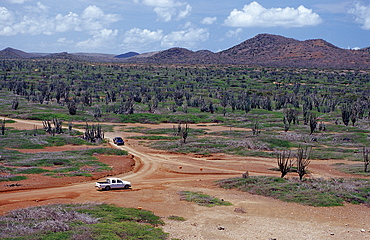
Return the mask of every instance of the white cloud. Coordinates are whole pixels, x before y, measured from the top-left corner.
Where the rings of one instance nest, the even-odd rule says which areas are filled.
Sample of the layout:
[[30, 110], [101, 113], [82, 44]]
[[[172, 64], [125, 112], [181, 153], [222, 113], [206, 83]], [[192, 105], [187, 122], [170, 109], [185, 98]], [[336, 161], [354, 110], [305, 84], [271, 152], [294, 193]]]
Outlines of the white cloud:
[[28, 0], [6, 0], [10, 3], [18, 4], [22, 4], [26, 2], [26, 1], [30, 1]]
[[0, 7], [0, 26], [2, 26], [6, 24], [12, 23], [14, 18], [14, 14], [6, 8], [4, 7]]
[[138, 1], [140, 0], [136, 0], [133, 2], [144, 4], [144, 5], [152, 7], [154, 11], [157, 15], [159, 19], [163, 20], [164, 22], [168, 22], [172, 20], [179, 20], [184, 18], [188, 16], [192, 10], [192, 6], [185, 2], [180, 2], [173, 0], [146, 0]]
[[161, 46], [166, 47], [194, 47], [199, 42], [203, 42], [209, 39], [209, 33], [207, 29], [201, 28], [190, 28], [185, 30], [179, 31], [175, 31], [169, 34], [164, 37], [161, 43]]
[[80, 15], [76, 13], [71, 12], [66, 15], [58, 14], [54, 17], [47, 14], [48, 7], [38, 2], [37, 7], [28, 8], [29, 14], [21, 16], [20, 15], [16, 16], [16, 13], [10, 11], [4, 7], [0, 7], [0, 35], [6, 36], [10, 35], [24, 34], [35, 35], [40, 34], [51, 35], [59, 32], [80, 31], [86, 31], [93, 36], [101, 34], [101, 31], [108, 28], [110, 24], [119, 21], [119, 16], [115, 14], [106, 14], [98, 7], [94, 5], [92, 6], [88, 6]]
[[107, 47], [107, 44], [112, 43], [115, 39], [118, 33], [118, 30], [105, 29], [101, 29], [98, 33], [91, 38], [87, 39], [88, 40], [78, 42], [76, 45], [78, 47], [85, 49], [94, 49], [98, 48]]
[[322, 21], [321, 17], [317, 13], [313, 13], [311, 9], [308, 9], [301, 5], [296, 9], [288, 7], [284, 8], [272, 8], [268, 9], [259, 4], [259, 3], [255, 1], [244, 6], [242, 10], [234, 9], [227, 18], [224, 23], [226, 26], [237, 27], [287, 27], [285, 28], [296, 27], [311, 26], [320, 24]]
[[217, 19], [217, 17], [205, 17], [201, 22], [202, 24], [209, 25], [213, 24]]
[[57, 40], [57, 44], [59, 45], [63, 45], [66, 46], [72, 44], [73, 44], [73, 40], [67, 40], [69, 39], [62, 37], [64, 38], [60, 38]]
[[124, 33], [124, 38], [121, 46], [126, 49], [128, 49], [131, 51], [138, 51], [140, 52], [145, 51], [149, 51], [158, 48], [159, 44], [163, 38], [164, 36], [163, 32], [164, 31], [160, 30], [153, 31], [146, 29], [144, 29], [134, 28]]
[[196, 46], [200, 42], [206, 41], [209, 37], [209, 33], [207, 29], [193, 27], [191, 23], [186, 23], [184, 27], [186, 29], [179, 31], [175, 31], [165, 35], [162, 30], [151, 31], [147, 29], [134, 28], [126, 32], [125, 32], [122, 46], [126, 49], [142, 52], [148, 51], [152, 51], [154, 49], [164, 48], [179, 47], [191, 48]]
[[355, 21], [363, 26], [361, 26], [361, 27], [366, 30], [370, 30], [370, 5], [366, 6], [365, 6], [360, 3], [356, 3], [353, 8], [350, 9], [349, 12], [350, 13], [354, 15], [355, 15]]
[[71, 12], [70, 13], [64, 16], [60, 14], [57, 15], [54, 20], [55, 22], [55, 31], [58, 32], [78, 31], [82, 31], [83, 27], [82, 26], [82, 21], [79, 16], [78, 14]]
[[230, 30], [226, 33], [226, 37], [238, 37], [241, 32], [242, 34], [243, 30], [242, 28], [238, 28], [234, 30]]
[[147, 44], [149, 43], [161, 41], [164, 35], [162, 30], [152, 31], [145, 29], [133, 28], [125, 33], [123, 43], [128, 44]]

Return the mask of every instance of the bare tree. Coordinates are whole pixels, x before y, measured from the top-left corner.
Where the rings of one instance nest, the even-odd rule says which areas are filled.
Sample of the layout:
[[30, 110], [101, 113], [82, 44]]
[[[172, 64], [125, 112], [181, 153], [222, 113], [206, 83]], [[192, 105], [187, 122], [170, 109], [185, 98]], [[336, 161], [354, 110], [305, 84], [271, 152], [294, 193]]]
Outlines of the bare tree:
[[368, 165], [370, 164], [369, 157], [368, 157], [370, 150], [365, 147], [363, 147], [363, 151], [364, 167], [364, 172], [367, 172]]
[[293, 164], [292, 165], [292, 161], [290, 158], [290, 151], [284, 151], [280, 153], [279, 153], [277, 157], [277, 161], [279, 169], [281, 173], [281, 178], [284, 178], [285, 175], [290, 172], [291, 169]]
[[307, 172], [306, 169], [310, 162], [309, 158], [311, 150], [311, 147], [307, 147], [307, 145], [304, 149], [302, 146], [299, 146], [297, 152], [297, 172], [301, 181], [302, 181], [303, 177]]

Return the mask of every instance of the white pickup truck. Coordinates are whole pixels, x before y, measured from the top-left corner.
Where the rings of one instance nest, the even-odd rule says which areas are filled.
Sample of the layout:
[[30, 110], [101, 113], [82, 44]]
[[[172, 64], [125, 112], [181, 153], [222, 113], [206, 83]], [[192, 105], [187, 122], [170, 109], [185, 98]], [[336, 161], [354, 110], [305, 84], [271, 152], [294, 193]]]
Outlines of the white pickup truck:
[[105, 182], [96, 182], [95, 186], [97, 190], [104, 190], [117, 189], [121, 188], [126, 189], [131, 187], [131, 183], [127, 181], [121, 180], [120, 178], [108, 177]]

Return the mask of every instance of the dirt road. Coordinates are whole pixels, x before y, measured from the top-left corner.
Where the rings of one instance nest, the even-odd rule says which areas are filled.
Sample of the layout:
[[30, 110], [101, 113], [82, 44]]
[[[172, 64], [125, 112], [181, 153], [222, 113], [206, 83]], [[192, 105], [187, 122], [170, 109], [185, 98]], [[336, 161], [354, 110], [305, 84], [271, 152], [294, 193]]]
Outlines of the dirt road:
[[[83, 183], [71, 184], [61, 187], [5, 192], [0, 193], [0, 213], [17, 208], [44, 204], [65, 203], [105, 202], [125, 207], [140, 207], [149, 210], [162, 217], [166, 223], [163, 230], [170, 233], [171, 238], [192, 239], [291, 239], [370, 239], [370, 209], [362, 205], [347, 205], [343, 207], [319, 208], [278, 201], [273, 199], [232, 190], [225, 190], [217, 187], [213, 181], [225, 178], [239, 176], [247, 170], [252, 175], [279, 175], [270, 169], [276, 166], [276, 159], [237, 157], [223, 154], [219, 154], [206, 157], [171, 153], [150, 149], [130, 139], [125, 146], [120, 147], [135, 156], [136, 165], [133, 171], [117, 176], [132, 181], [133, 186], [132, 190], [102, 191], [95, 191], [93, 181]], [[232, 202], [233, 206], [207, 208], [180, 200], [178, 192], [183, 190], [190, 191], [198, 191]], [[313, 160], [309, 167], [313, 177], [353, 177], [352, 175], [340, 173], [331, 166], [335, 161], [317, 161]], [[120, 131], [121, 127], [115, 127], [115, 132], [104, 134], [107, 138], [111, 139], [116, 136], [127, 137], [129, 133]], [[23, 121], [13, 124], [21, 129], [31, 128], [35, 124], [41, 124], [37, 122]], [[186, 218], [186, 222], [171, 221], [166, 218], [171, 215], [180, 216]], [[213, 131], [222, 129], [223, 127], [215, 125], [206, 126]], [[146, 125], [146, 127], [173, 127], [161, 125]]]

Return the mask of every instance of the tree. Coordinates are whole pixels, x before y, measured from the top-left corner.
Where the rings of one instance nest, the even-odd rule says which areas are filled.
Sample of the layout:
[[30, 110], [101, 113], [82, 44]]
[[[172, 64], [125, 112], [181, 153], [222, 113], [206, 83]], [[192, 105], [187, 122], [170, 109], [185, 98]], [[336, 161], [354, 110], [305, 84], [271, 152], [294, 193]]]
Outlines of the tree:
[[179, 123], [177, 133], [179, 135], [183, 138], [183, 143], [186, 143], [186, 138], [187, 140], [189, 128], [187, 123], [186, 122], [184, 126], [181, 125], [181, 123]]
[[77, 109], [77, 107], [75, 101], [70, 101], [72, 102], [68, 102], [68, 106], [69, 114], [72, 115], [76, 115]]
[[344, 104], [341, 106], [342, 120], [346, 127], [347, 126], [348, 126], [350, 119], [351, 114], [351, 110], [348, 105], [349, 104]]
[[304, 149], [302, 146], [299, 146], [297, 152], [297, 172], [301, 181], [302, 181], [303, 177], [307, 172], [306, 169], [310, 162], [309, 158], [311, 150], [311, 147], [307, 147], [307, 145]]
[[367, 172], [368, 165], [370, 164], [370, 161], [368, 156], [370, 151], [370, 150], [365, 148], [364, 146], [363, 148], [363, 152], [364, 168], [364, 172]]
[[19, 103], [18, 98], [14, 98], [16, 99], [13, 99], [12, 104], [12, 108], [13, 110], [17, 110], [17, 109], [19, 105]]
[[316, 114], [310, 113], [309, 123], [310, 127], [310, 135], [312, 135], [315, 130], [317, 126], [317, 119], [315, 115]]
[[4, 119], [1, 124], [1, 131], [2, 135], [5, 135], [5, 119]]
[[290, 172], [292, 165], [292, 161], [290, 158], [290, 151], [284, 151], [280, 153], [279, 153], [277, 157], [277, 161], [279, 169], [281, 173], [281, 178], [285, 178], [284, 177], [288, 172]]
[[260, 133], [259, 124], [258, 120], [255, 120], [252, 126], [252, 131], [254, 136], [258, 136]]

